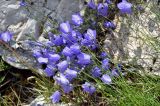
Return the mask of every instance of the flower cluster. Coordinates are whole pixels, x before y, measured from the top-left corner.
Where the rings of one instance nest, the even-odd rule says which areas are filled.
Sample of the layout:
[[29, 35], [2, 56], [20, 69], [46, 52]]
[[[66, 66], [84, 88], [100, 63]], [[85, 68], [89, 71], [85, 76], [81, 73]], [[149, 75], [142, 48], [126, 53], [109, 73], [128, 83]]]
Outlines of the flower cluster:
[[[95, 78], [102, 81], [105, 84], [111, 84], [112, 82], [112, 77], [119, 76], [119, 68], [112, 67], [110, 63], [111, 63], [107, 53], [103, 51], [102, 50], [100, 55], [99, 53], [99, 58], [101, 58], [100, 65], [96, 64], [95, 58], [92, 53], [88, 52], [99, 48], [97, 41], [97, 32], [95, 28], [89, 27], [84, 31], [79, 30], [78, 28], [82, 28], [80, 27], [83, 26], [85, 20], [83, 18], [80, 14], [81, 13], [77, 13], [72, 15], [71, 20], [69, 21], [64, 22], [59, 25], [59, 32], [58, 34], [54, 34], [51, 32], [48, 33], [49, 41], [46, 43], [47, 47], [42, 49], [35, 50], [34, 55], [36, 58], [38, 63], [46, 66], [44, 69], [44, 73], [49, 77], [53, 77], [53, 78], [58, 86], [59, 85], [61, 89], [58, 90], [53, 93], [51, 97], [50, 97], [53, 103], [55, 103], [59, 102], [62, 94], [61, 95], [61, 91], [62, 89], [64, 93], [69, 93], [74, 90], [73, 82], [81, 73], [82, 72], [86, 73]], [[89, 8], [97, 11], [97, 15], [107, 17], [109, 12], [109, 5], [113, 3], [109, 0], [107, 0], [103, 3], [99, 3], [97, 4], [93, 1], [95, 0], [91, 0], [87, 3]], [[92, 94], [96, 91], [96, 87], [94, 83], [84, 79], [83, 83], [81, 87], [85, 93], [86, 92]], [[121, 0], [123, 1], [117, 5], [121, 13], [131, 13], [131, 7], [132, 5], [125, 0]], [[105, 27], [115, 29], [116, 27], [113, 22], [109, 21], [105, 21], [104, 24]], [[89, 67], [91, 69], [88, 71]]]

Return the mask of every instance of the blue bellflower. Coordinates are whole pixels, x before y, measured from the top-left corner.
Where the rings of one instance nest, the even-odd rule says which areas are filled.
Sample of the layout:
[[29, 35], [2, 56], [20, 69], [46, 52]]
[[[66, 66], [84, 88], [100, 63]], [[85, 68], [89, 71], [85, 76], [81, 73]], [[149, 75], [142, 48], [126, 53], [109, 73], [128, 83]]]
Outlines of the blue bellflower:
[[73, 54], [73, 53], [70, 48], [66, 46], [63, 50], [62, 53], [63, 55], [68, 56], [72, 56]]
[[61, 97], [61, 93], [59, 91], [55, 91], [50, 98], [53, 104], [54, 103], [58, 103], [60, 101]]
[[90, 58], [92, 57], [89, 55], [84, 53], [80, 53], [82, 54], [77, 55], [78, 60], [78, 64], [85, 65], [89, 64], [91, 62]]
[[71, 32], [71, 27], [68, 21], [67, 22], [61, 23], [60, 26], [60, 30], [61, 32], [66, 34], [70, 32]]
[[93, 68], [91, 73], [93, 77], [100, 77], [102, 75], [101, 71], [98, 67], [94, 67], [96, 68]]
[[80, 47], [78, 44], [75, 44], [70, 46], [70, 50], [73, 52], [71, 53], [78, 54], [81, 52]]
[[82, 85], [83, 91], [88, 92], [86, 93], [93, 94], [96, 90], [96, 88], [94, 86], [87, 82], [84, 82], [86, 83]]
[[127, 0], [122, 0], [122, 2], [118, 3], [117, 6], [119, 9], [121, 13], [125, 13], [130, 14], [132, 13], [132, 4], [126, 1]]
[[83, 21], [82, 17], [78, 14], [74, 14], [73, 16], [72, 14], [72, 20], [73, 24], [78, 25], [76, 26], [80, 26], [83, 22]]
[[109, 75], [105, 74], [101, 77], [101, 80], [106, 84], [111, 84], [112, 81]]
[[63, 38], [59, 35], [57, 36], [55, 36], [54, 39], [51, 40], [51, 42], [55, 44], [57, 46], [59, 46], [63, 44]]
[[48, 62], [48, 58], [42, 57], [38, 57], [37, 60], [40, 64], [47, 64]]
[[94, 9], [96, 9], [96, 5], [94, 0], [90, 0], [88, 3], [88, 7]]
[[103, 16], [107, 16], [108, 10], [108, 4], [106, 3], [99, 3], [97, 8], [98, 10], [98, 14]]
[[47, 65], [47, 66], [44, 71], [44, 72], [46, 75], [46, 76], [50, 77], [54, 75], [55, 74], [54, 70], [56, 69], [50, 65]]
[[71, 84], [67, 84], [69, 85], [64, 85], [60, 86], [63, 88], [64, 93], [68, 93], [72, 91], [73, 89], [73, 85]]
[[58, 68], [58, 69], [62, 74], [68, 67], [68, 63], [65, 59], [64, 61], [61, 61], [61, 62], [57, 64]]
[[7, 42], [11, 41], [13, 35], [9, 32], [7, 31], [0, 34], [0, 40], [4, 40], [2, 41]]
[[59, 77], [55, 76], [54, 78], [59, 85], [64, 86], [69, 84], [69, 80], [62, 74], [61, 73]]
[[48, 54], [49, 61], [52, 62], [56, 62], [60, 60], [60, 55], [56, 54]]
[[78, 77], [77, 76], [77, 71], [69, 69], [68, 68], [65, 72], [65, 77], [70, 81], [74, 78]]
[[107, 59], [102, 60], [102, 67], [104, 70], [108, 70], [109, 68], [109, 59], [105, 58]]
[[109, 28], [115, 29], [116, 27], [114, 23], [109, 21], [105, 21], [104, 23], [104, 27]]

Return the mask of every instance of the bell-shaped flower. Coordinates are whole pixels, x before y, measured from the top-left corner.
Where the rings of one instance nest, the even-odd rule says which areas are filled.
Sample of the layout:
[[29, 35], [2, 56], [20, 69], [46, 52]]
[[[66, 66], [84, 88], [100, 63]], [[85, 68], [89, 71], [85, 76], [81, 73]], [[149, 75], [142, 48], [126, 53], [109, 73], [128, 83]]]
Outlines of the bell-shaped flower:
[[89, 64], [90, 62], [91, 64], [91, 56], [85, 53], [79, 53], [81, 54], [77, 55], [78, 60], [78, 64], [85, 65]]
[[98, 14], [103, 16], [107, 16], [108, 12], [108, 4], [106, 3], [99, 3], [97, 8], [98, 10]]
[[56, 61], [60, 60], [60, 55], [56, 54], [48, 54], [49, 61], [52, 62], [58, 62]]
[[65, 59], [64, 61], [61, 61], [61, 62], [57, 64], [58, 68], [58, 69], [62, 74], [68, 67], [68, 63]]
[[110, 1], [112, 0], [106, 0], [105, 2], [109, 4], [113, 3]]
[[127, 0], [122, 0], [122, 2], [118, 3], [117, 6], [119, 9], [121, 13], [125, 13], [130, 14], [132, 13], [132, 4], [126, 1]]
[[94, 0], [89, 0], [88, 5], [89, 8], [96, 9], [96, 5]]
[[68, 93], [72, 91], [73, 89], [73, 85], [71, 84], [67, 84], [69, 85], [64, 85], [60, 86], [63, 88], [64, 93]]
[[69, 23], [69, 21], [65, 22], [60, 24], [60, 30], [62, 33], [66, 33], [66, 34], [70, 32], [71, 32], [71, 27]]
[[96, 30], [88, 29], [86, 34], [84, 35], [85, 39], [89, 40], [93, 40], [96, 39]]
[[104, 27], [109, 28], [115, 29], [116, 27], [114, 23], [109, 21], [105, 21], [104, 23]]
[[63, 44], [63, 38], [59, 35], [57, 36], [56, 36], [50, 41], [53, 43], [57, 46], [59, 46]]
[[62, 53], [63, 55], [68, 56], [72, 56], [73, 54], [72, 50], [68, 47], [67, 46], [63, 49]]
[[59, 75], [61, 76], [55, 76], [54, 78], [57, 83], [62, 86], [68, 85], [69, 84], [69, 80], [62, 74]]
[[46, 75], [46, 76], [50, 77], [54, 75], [55, 73], [54, 69], [55, 71], [55, 67], [51, 66], [52, 65], [47, 65], [47, 66], [44, 71], [44, 72]]
[[0, 40], [5, 41], [3, 42], [7, 42], [11, 41], [13, 35], [9, 32], [7, 31], [0, 34]]
[[93, 77], [100, 77], [102, 74], [100, 68], [96, 67], [94, 68], [93, 68], [91, 73]]
[[75, 44], [70, 46], [70, 50], [75, 54], [79, 54], [81, 52], [80, 47], [78, 44]]
[[102, 67], [104, 70], [108, 70], [110, 68], [109, 65], [109, 59], [107, 58], [103, 60], [102, 61]]
[[74, 78], [78, 77], [77, 76], [77, 71], [69, 69], [68, 68], [65, 72], [65, 77], [70, 81]]
[[58, 103], [60, 101], [61, 97], [61, 93], [59, 91], [55, 91], [50, 98], [53, 104], [54, 103]]
[[94, 86], [87, 82], [84, 82], [86, 83], [82, 85], [83, 91], [88, 92], [86, 93], [93, 94], [96, 90], [96, 88]]
[[114, 77], [118, 77], [120, 75], [118, 69], [114, 68], [116, 69], [111, 70], [111, 76]]
[[111, 84], [112, 81], [110, 76], [106, 74], [104, 74], [101, 78], [102, 81], [106, 84]]
[[28, 4], [24, 1], [26, 0], [21, 0], [19, 4], [21, 6], [26, 6]]
[[42, 56], [42, 54], [40, 50], [34, 50], [33, 52], [33, 56], [37, 58]]
[[103, 58], [107, 57], [107, 53], [105, 52], [101, 52], [100, 57]]
[[38, 57], [37, 60], [40, 64], [47, 64], [48, 62], [48, 58], [42, 57]]
[[82, 24], [83, 23], [83, 19], [79, 14], [76, 14], [72, 15], [72, 20], [73, 24], [77, 25], [78, 26]]

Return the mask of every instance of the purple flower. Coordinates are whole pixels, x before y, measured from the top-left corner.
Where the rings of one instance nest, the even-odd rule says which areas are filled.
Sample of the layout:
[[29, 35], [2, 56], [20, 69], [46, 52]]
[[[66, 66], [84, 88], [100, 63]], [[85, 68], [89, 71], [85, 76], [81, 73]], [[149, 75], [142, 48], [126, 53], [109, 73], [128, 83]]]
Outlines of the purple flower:
[[37, 58], [43, 55], [41, 54], [40, 50], [36, 50], [34, 51], [33, 52], [33, 56]]
[[48, 62], [48, 58], [42, 57], [38, 57], [37, 60], [40, 64], [47, 64]]
[[86, 34], [84, 35], [85, 39], [89, 40], [93, 40], [96, 39], [96, 30], [88, 29]]
[[65, 60], [57, 64], [58, 68], [58, 70], [61, 70], [59, 71], [63, 73], [68, 67], [68, 62]]
[[68, 93], [73, 90], [73, 85], [71, 84], [67, 84], [69, 85], [62, 85], [62, 86], [64, 93]]
[[90, 0], [88, 3], [88, 7], [93, 8], [91, 9], [96, 9], [96, 5], [94, 0]]
[[75, 44], [70, 46], [70, 50], [75, 54], [79, 54], [81, 52], [80, 47], [78, 44]]
[[9, 42], [12, 38], [13, 35], [9, 32], [7, 31], [0, 34], [0, 40], [2, 40], [6, 42]]
[[108, 8], [108, 4], [106, 3], [99, 3], [97, 8], [98, 10], [99, 15], [106, 16], [107, 16]]
[[62, 74], [61, 73], [59, 77], [55, 76], [54, 78], [59, 85], [64, 86], [69, 84], [69, 80]]
[[106, 0], [105, 2], [109, 4], [111, 4], [111, 0]]
[[56, 61], [60, 60], [60, 55], [56, 54], [48, 54], [49, 61], [52, 62], [58, 62]]
[[79, 14], [75, 14], [73, 15], [72, 16], [72, 20], [73, 24], [77, 25], [78, 26], [82, 24], [83, 23], [83, 19], [82, 18]]
[[106, 28], [111, 28], [115, 29], [116, 27], [113, 22], [107, 21], [106, 22], [105, 20], [104, 25]]
[[52, 101], [52, 103], [58, 103], [60, 101], [61, 97], [61, 93], [59, 91], [55, 91], [50, 98]]
[[101, 58], [105, 58], [107, 55], [107, 53], [105, 52], [101, 52], [100, 56]]
[[71, 32], [71, 27], [68, 21], [64, 23], [61, 23], [60, 26], [60, 31], [67, 34], [67, 33]]
[[102, 63], [102, 67], [104, 70], [108, 70], [109, 68], [109, 58], [108, 60], [107, 58], [103, 60]]
[[127, 0], [122, 0], [122, 2], [118, 3], [117, 6], [119, 9], [121, 13], [126, 13], [131, 14], [132, 12], [132, 8], [131, 10], [132, 4], [126, 1]]
[[68, 68], [65, 72], [65, 77], [70, 81], [74, 78], [78, 77], [77, 76], [77, 71], [69, 69]]
[[22, 6], [26, 6], [28, 4], [24, 1], [26, 0], [21, 0], [19, 5]]
[[95, 77], [100, 77], [102, 75], [101, 70], [97, 67], [96, 67], [92, 69], [92, 76]]
[[44, 71], [45, 74], [49, 77], [53, 76], [55, 74], [54, 71], [55, 68], [50, 65], [47, 65], [46, 69]]
[[68, 56], [72, 56], [73, 54], [73, 53], [70, 48], [66, 46], [63, 50], [62, 53], [63, 55]]
[[101, 80], [106, 84], [111, 84], [112, 81], [109, 75], [105, 74], [101, 77]]
[[55, 36], [54, 39], [51, 40], [51, 43], [52, 41], [55, 45], [59, 46], [63, 44], [63, 38], [59, 35], [60, 36]]
[[116, 77], [120, 76], [119, 75], [118, 69], [113, 69], [111, 72], [111, 76]]
[[96, 90], [96, 88], [94, 86], [87, 82], [84, 82], [86, 83], [82, 85], [83, 91], [90, 93], [88, 94], [93, 94]]
[[90, 58], [92, 57], [89, 55], [84, 53], [80, 53], [82, 54], [77, 55], [78, 60], [78, 64], [85, 65], [89, 64], [91, 62]]

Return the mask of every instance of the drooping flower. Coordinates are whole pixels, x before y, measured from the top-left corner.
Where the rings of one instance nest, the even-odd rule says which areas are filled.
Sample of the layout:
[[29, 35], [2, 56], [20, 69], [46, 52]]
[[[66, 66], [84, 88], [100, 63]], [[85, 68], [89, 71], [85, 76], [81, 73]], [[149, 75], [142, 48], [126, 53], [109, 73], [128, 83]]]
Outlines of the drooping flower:
[[69, 80], [62, 74], [58, 75], [60, 76], [55, 76], [54, 78], [59, 85], [64, 86], [69, 84]]
[[84, 35], [85, 39], [89, 40], [93, 40], [96, 39], [96, 30], [88, 29], [86, 34]]
[[26, 0], [21, 0], [19, 5], [22, 6], [26, 6], [28, 4], [24, 1]]
[[72, 15], [72, 20], [73, 24], [77, 25], [78, 26], [82, 24], [83, 23], [83, 19], [79, 14], [76, 14]]
[[130, 14], [132, 13], [132, 4], [126, 1], [127, 0], [122, 0], [122, 2], [118, 3], [117, 6], [119, 9], [121, 13], [125, 13]]
[[47, 66], [44, 71], [44, 72], [46, 75], [46, 76], [50, 77], [54, 75], [55, 74], [54, 69], [56, 68], [52, 67], [54, 66], [48, 65]]
[[81, 52], [80, 47], [78, 44], [75, 44], [70, 46], [70, 50], [75, 54], [79, 54]]
[[67, 34], [67, 33], [71, 32], [71, 27], [68, 21], [67, 22], [61, 23], [60, 26], [60, 31]]
[[98, 10], [98, 14], [103, 16], [107, 16], [108, 12], [108, 4], [106, 3], [99, 3], [97, 8]]
[[63, 38], [59, 35], [57, 36], [55, 36], [54, 39], [51, 40], [51, 42], [55, 44], [57, 46], [59, 46], [63, 44]]
[[96, 68], [93, 68], [91, 73], [93, 77], [100, 77], [102, 75], [101, 71], [98, 67], [94, 67]]
[[118, 68], [117, 70], [116, 68], [111, 71], [111, 76], [114, 77], [118, 77], [119, 75]]
[[101, 77], [101, 80], [106, 84], [111, 84], [112, 81], [109, 75], [105, 74]]
[[88, 94], [93, 94], [96, 90], [96, 88], [94, 86], [87, 82], [84, 82], [86, 83], [82, 85], [83, 91], [90, 93]]
[[65, 72], [65, 77], [70, 81], [74, 78], [78, 77], [77, 76], [77, 71], [69, 69], [68, 68]]
[[54, 103], [58, 103], [60, 101], [61, 97], [61, 93], [59, 91], [55, 91], [50, 98], [53, 104]]
[[104, 23], [104, 27], [109, 28], [115, 29], [116, 27], [114, 23], [109, 21], [105, 21]]
[[111, 0], [106, 0], [105, 2], [109, 4], [111, 4]]
[[48, 54], [49, 61], [52, 62], [58, 62], [56, 61], [60, 60], [60, 55], [56, 54]]
[[103, 60], [102, 61], [102, 67], [104, 70], [108, 70], [109, 68], [109, 59], [107, 58]]
[[37, 60], [40, 64], [47, 64], [48, 62], [48, 58], [42, 57], [38, 57]]
[[68, 93], [72, 91], [73, 89], [73, 85], [71, 84], [67, 84], [69, 85], [62, 85], [62, 86], [64, 93]]
[[91, 56], [85, 53], [80, 53], [82, 54], [77, 55], [78, 61], [78, 63], [82, 65], [86, 65], [90, 63], [91, 62], [90, 57], [91, 59]]
[[100, 57], [103, 58], [107, 57], [107, 53], [105, 52], [101, 52]]
[[2, 40], [6, 42], [12, 41], [11, 40], [13, 35], [8, 31], [1, 33], [0, 36], [0, 40]]
[[33, 56], [37, 58], [42, 56], [41, 52], [39, 51], [41, 50], [34, 50], [33, 52]]
[[68, 56], [72, 56], [73, 54], [73, 53], [70, 48], [66, 46], [63, 50], [62, 53], [63, 55]]
[[68, 63], [65, 59], [64, 61], [61, 61], [61, 62], [57, 64], [58, 68], [58, 69], [62, 74], [68, 67]]
[[93, 8], [91, 9], [96, 9], [96, 5], [94, 0], [90, 0], [88, 3], [88, 7]]

